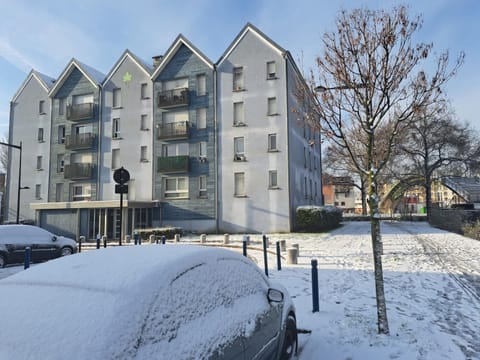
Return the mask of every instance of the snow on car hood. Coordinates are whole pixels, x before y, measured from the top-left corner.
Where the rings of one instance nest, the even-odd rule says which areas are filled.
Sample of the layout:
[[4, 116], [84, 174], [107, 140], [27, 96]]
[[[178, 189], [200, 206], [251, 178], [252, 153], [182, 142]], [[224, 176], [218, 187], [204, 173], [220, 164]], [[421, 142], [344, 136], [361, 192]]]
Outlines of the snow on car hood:
[[[176, 289], [168, 286], [178, 275], [200, 262], [220, 257], [248, 260], [227, 250], [178, 245], [146, 245], [137, 247], [128, 246], [96, 250], [58, 259], [36, 266], [0, 281], [0, 307], [4, 310], [2, 316], [0, 358], [88, 359], [151, 359], [194, 358], [204, 357], [218, 344], [243, 332], [247, 332], [255, 320], [255, 315], [266, 310], [269, 305], [265, 296], [257, 294], [248, 294], [235, 302], [235, 312], [231, 304], [202, 304], [203, 293], [188, 293], [193, 303], [199, 306], [211, 306], [210, 311], [193, 320], [179, 308], [152, 305], [154, 299], [167, 291], [188, 292], [188, 288]], [[148, 338], [152, 333], [147, 327], [168, 322], [168, 318], [176, 320], [169, 323], [165, 336], [158, 339]], [[244, 291], [251, 279], [240, 274], [235, 274], [235, 291]], [[212, 273], [203, 287], [206, 291], [215, 291], [216, 274]], [[265, 289], [269, 286], [265, 280]]]

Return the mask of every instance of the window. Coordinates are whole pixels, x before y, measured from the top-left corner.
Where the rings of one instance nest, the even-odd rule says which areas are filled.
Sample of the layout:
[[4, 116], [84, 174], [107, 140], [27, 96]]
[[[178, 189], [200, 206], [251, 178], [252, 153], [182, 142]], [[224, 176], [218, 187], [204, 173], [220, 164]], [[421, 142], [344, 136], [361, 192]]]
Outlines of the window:
[[41, 200], [41, 184], [36, 184], [35, 187], [35, 199], [39, 200], [40, 198]]
[[188, 198], [188, 177], [175, 177], [173, 178], [164, 178], [164, 198], [168, 199], [175, 198]]
[[140, 151], [140, 161], [143, 162], [148, 162], [147, 146], [141, 146]]
[[276, 65], [275, 61], [271, 61], [267, 62], [267, 79], [276, 79]]
[[72, 188], [72, 201], [76, 201], [89, 200], [91, 195], [91, 190], [90, 185], [73, 185]]
[[304, 167], [307, 168], [307, 150], [304, 146]]
[[120, 139], [120, 118], [114, 118], [112, 121], [112, 139]]
[[112, 153], [111, 151], [112, 157], [112, 170], [120, 168], [120, 149], [112, 149]]
[[313, 186], [312, 179], [310, 179], [309, 182], [310, 198], [313, 199]]
[[185, 78], [181, 78], [165, 81], [162, 84], [163, 91], [171, 90], [188, 88], [189, 86], [188, 79], [186, 76]]
[[233, 70], [233, 90], [235, 91], [239, 91], [244, 90], [244, 82], [243, 67], [235, 67]]
[[238, 173], [234, 173], [234, 196], [245, 196], [245, 175], [242, 171]]
[[272, 98], [268, 98], [268, 115], [278, 115], [277, 108], [277, 101], [275, 97], [270, 97]]
[[197, 129], [205, 129], [206, 127], [206, 108], [198, 108], [196, 111]]
[[199, 188], [199, 197], [206, 198], [207, 196], [207, 190], [206, 179], [206, 175], [202, 175], [198, 177], [199, 184], [198, 182]]
[[41, 170], [43, 169], [42, 166], [42, 156], [37, 156], [37, 161], [36, 168], [37, 170]]
[[242, 102], [237, 102], [233, 104], [233, 122], [234, 126], [243, 126], [245, 125], [244, 118], [244, 103]]
[[148, 91], [148, 87], [147, 83], [142, 83], [141, 86], [140, 90], [141, 94], [141, 99], [149, 99], [147, 91]]
[[277, 189], [278, 187], [278, 181], [277, 172], [276, 170], [272, 170], [270, 171], [269, 172], [269, 188], [272, 189]]
[[44, 140], [44, 129], [42, 128], [38, 128], [37, 138], [39, 142], [43, 142]]
[[275, 134], [269, 134], [268, 137], [268, 151], [278, 151], [277, 146], [277, 135]]
[[304, 179], [304, 197], [307, 198], [308, 196], [307, 182], [307, 178], [305, 176]]
[[142, 114], [140, 120], [140, 129], [144, 131], [148, 131], [149, 130], [148, 123], [148, 116], [146, 114]]
[[46, 101], [43, 100], [39, 101], [39, 114], [45, 114], [45, 102]]
[[201, 96], [206, 95], [206, 75], [204, 74], [200, 74], [196, 76], [197, 86], [197, 96]]
[[63, 173], [64, 171], [64, 167], [65, 163], [64, 158], [64, 154], [58, 154], [57, 157], [57, 172], [59, 173]]
[[64, 144], [65, 142], [65, 127], [64, 125], [60, 125], [58, 128], [58, 143], [60, 144]]
[[113, 100], [112, 107], [115, 108], [121, 107], [121, 88], [115, 88], [117, 89], [113, 89]]
[[163, 144], [162, 147], [162, 156], [164, 157], [181, 156], [189, 155], [189, 144], [187, 143], [173, 143], [171, 144]]
[[65, 114], [66, 106], [66, 99], [64, 98], [60, 98], [59, 101], [59, 115], [63, 115]]
[[171, 123], [188, 122], [189, 118], [189, 112], [187, 111], [169, 111], [167, 112], [163, 112], [162, 115], [162, 120], [164, 125], [167, 124]]
[[206, 159], [207, 157], [207, 142], [203, 142], [203, 141], [199, 143], [199, 157], [202, 159]]
[[63, 183], [57, 183], [56, 186], [55, 201], [59, 202], [63, 201]]
[[246, 160], [244, 148], [244, 137], [238, 137], [234, 138], [234, 160], [237, 161], [244, 161]]

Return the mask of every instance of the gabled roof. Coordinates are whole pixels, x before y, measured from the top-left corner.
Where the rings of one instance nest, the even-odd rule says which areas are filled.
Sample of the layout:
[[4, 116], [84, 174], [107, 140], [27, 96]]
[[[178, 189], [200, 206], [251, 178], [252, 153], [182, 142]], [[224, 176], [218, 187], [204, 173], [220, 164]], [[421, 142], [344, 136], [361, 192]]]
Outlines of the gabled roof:
[[18, 97], [32, 78], [36, 80], [45, 90], [47, 94], [53, 86], [55, 82], [55, 79], [32, 69], [20, 87], [15, 94], [12, 99], [13, 103]]
[[247, 33], [251, 32], [264, 41], [276, 51], [283, 55], [287, 52], [284, 48], [280, 46], [257, 28], [253, 25], [251, 23], [247, 23], [230, 45], [217, 62], [217, 65], [220, 65], [230, 54], [238, 45], [240, 43]]
[[165, 54], [162, 59], [160, 63], [155, 70], [151, 77], [153, 81], [161, 72], [169, 62], [174, 56], [182, 45], [186, 46], [188, 48], [198, 57], [209, 67], [213, 69], [214, 66], [210, 59], [206, 56], [192, 44], [181, 34], [175, 39], [175, 40]]
[[131, 59], [138, 67], [144, 71], [146, 75], [150, 77], [153, 71], [153, 67], [149, 65], [144, 61], [136, 56], [130, 51], [127, 48], [123, 53], [110, 71], [107, 75], [103, 82], [103, 84], [107, 83], [113, 75], [127, 58]]
[[55, 84], [50, 91], [49, 94], [51, 96], [55, 95], [55, 94], [75, 68], [77, 68], [93, 85], [97, 87], [101, 86], [105, 75], [99, 71], [87, 65], [80, 62], [74, 58], [72, 58], [57, 80]]

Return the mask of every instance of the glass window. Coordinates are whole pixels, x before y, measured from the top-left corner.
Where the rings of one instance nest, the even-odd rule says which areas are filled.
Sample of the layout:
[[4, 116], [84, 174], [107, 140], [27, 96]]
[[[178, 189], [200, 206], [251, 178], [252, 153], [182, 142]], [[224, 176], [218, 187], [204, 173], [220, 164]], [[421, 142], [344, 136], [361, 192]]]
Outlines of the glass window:
[[243, 172], [239, 172], [234, 174], [234, 195], [237, 196], [245, 196], [245, 175]]
[[121, 107], [121, 88], [115, 88], [117, 89], [113, 89], [113, 101], [112, 105], [114, 108], [119, 107]]
[[241, 161], [245, 160], [244, 138], [245, 137], [237, 137], [235, 138], [234, 139], [234, 160]]
[[278, 186], [278, 181], [277, 172], [276, 170], [273, 170], [269, 171], [269, 188], [277, 188]]
[[268, 98], [268, 115], [277, 115], [277, 102], [275, 97], [270, 97], [272, 98]]
[[39, 142], [43, 142], [44, 140], [44, 129], [42, 128], [38, 128], [38, 131], [37, 138]]
[[267, 79], [275, 79], [276, 77], [276, 65], [275, 61], [270, 61], [268, 62], [267, 63]]
[[242, 102], [237, 102], [233, 104], [233, 112], [234, 112], [233, 116], [233, 120], [234, 126], [241, 126], [245, 125], [244, 114], [244, 103]]
[[197, 96], [201, 96], [206, 95], [206, 75], [204, 74], [200, 74], [198, 75], [197, 76]]
[[64, 125], [60, 125], [58, 128], [58, 143], [60, 144], [64, 144], [65, 142], [65, 127]]
[[198, 177], [199, 183], [199, 197], [206, 197], [207, 195], [207, 194], [206, 175], [202, 175]]
[[65, 163], [64, 158], [64, 154], [58, 154], [57, 157], [57, 172], [62, 173], [64, 172], [64, 167]]
[[184, 198], [188, 197], [188, 177], [175, 177], [173, 178], [165, 178], [164, 183], [164, 198]]
[[141, 94], [141, 99], [146, 99], [150, 98], [148, 96], [148, 87], [147, 83], [142, 83], [141, 86], [140, 90]]
[[66, 99], [64, 98], [59, 98], [59, 115], [63, 115], [65, 114], [66, 106]]
[[277, 149], [277, 135], [275, 134], [269, 134], [268, 137], [268, 151], [276, 151]]
[[146, 162], [148, 161], [147, 146], [141, 146], [140, 153], [140, 158], [142, 162]]
[[42, 156], [37, 156], [37, 163], [36, 168], [37, 170], [41, 170], [42, 168]]
[[56, 186], [56, 191], [55, 200], [58, 202], [63, 201], [63, 183], [57, 183]]
[[206, 127], [206, 108], [198, 108], [196, 111], [197, 129], [205, 129]]
[[112, 157], [112, 169], [116, 169], [120, 168], [120, 149], [112, 149], [112, 153], [111, 151]]
[[182, 156], [189, 155], [189, 144], [187, 143], [175, 143], [171, 144], [163, 144], [162, 147], [162, 156], [165, 157], [178, 156]]
[[115, 139], [119, 139], [120, 137], [120, 119], [118, 118], [114, 118], [112, 121], [112, 138]]
[[146, 114], [142, 114], [141, 117], [140, 122], [141, 120], [140, 129], [143, 130], [149, 130], [148, 123], [148, 116]]
[[46, 101], [43, 100], [39, 101], [39, 114], [45, 114], [45, 102]]
[[200, 142], [199, 145], [199, 156], [202, 158], [206, 158], [207, 156], [207, 142]]
[[41, 199], [41, 184], [36, 184], [35, 187], [35, 198], [37, 199]]
[[233, 70], [233, 90], [236, 91], [244, 90], [244, 80], [243, 67], [235, 67]]

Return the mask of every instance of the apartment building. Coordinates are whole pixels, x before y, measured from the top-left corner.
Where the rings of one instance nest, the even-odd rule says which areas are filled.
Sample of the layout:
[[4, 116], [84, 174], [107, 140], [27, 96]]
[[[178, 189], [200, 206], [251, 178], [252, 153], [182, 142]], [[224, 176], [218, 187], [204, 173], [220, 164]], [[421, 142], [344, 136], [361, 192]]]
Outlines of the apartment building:
[[[130, 236], [136, 228], [172, 225], [199, 232], [258, 232], [291, 231], [295, 226], [295, 208], [300, 205], [321, 205], [322, 199], [320, 137], [297, 120], [300, 107], [295, 96], [295, 88], [306, 85], [290, 53], [281, 47], [252, 25], [247, 24], [215, 64], [182, 35], [178, 36], [166, 52], [148, 64], [126, 49], [108, 73], [103, 74], [75, 59], [71, 60], [56, 81], [32, 70], [12, 101], [9, 143], [24, 143], [22, 171], [24, 177], [20, 211], [20, 219], [33, 219], [38, 225], [70, 236], [94, 239], [97, 233], [116, 240], [121, 234], [119, 199], [112, 176], [116, 169], [123, 167], [130, 172], [129, 190], [124, 202], [122, 233]], [[8, 221], [16, 217], [17, 186], [15, 176], [9, 176], [6, 204]], [[10, 149], [9, 174], [18, 172], [18, 150]]]

